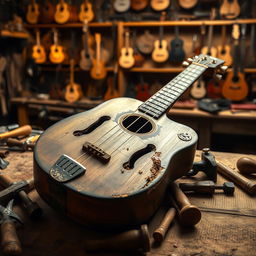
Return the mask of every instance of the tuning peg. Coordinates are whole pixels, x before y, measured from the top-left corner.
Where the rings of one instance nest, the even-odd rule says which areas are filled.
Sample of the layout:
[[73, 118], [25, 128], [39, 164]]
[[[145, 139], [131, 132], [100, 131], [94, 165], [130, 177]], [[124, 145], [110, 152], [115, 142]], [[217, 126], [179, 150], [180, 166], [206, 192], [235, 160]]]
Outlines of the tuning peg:
[[228, 67], [229, 66], [221, 66], [220, 68], [220, 72], [223, 74], [227, 71]]
[[187, 61], [188, 62], [191, 64], [193, 61], [193, 59], [192, 58], [188, 58]]
[[215, 78], [220, 81], [222, 79], [222, 75], [220, 74], [215, 74]]
[[185, 61], [183, 61], [182, 64], [183, 67], [187, 67], [191, 64], [189, 62]]

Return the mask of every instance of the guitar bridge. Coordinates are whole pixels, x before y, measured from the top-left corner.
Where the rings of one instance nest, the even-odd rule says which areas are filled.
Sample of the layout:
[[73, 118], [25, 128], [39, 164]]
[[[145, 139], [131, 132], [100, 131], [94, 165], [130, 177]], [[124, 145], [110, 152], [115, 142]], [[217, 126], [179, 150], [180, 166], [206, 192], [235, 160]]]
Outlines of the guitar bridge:
[[87, 142], [85, 143], [84, 143], [83, 147], [83, 151], [93, 156], [97, 159], [106, 164], [107, 163], [110, 161], [111, 156], [101, 149], [92, 144], [88, 142]]

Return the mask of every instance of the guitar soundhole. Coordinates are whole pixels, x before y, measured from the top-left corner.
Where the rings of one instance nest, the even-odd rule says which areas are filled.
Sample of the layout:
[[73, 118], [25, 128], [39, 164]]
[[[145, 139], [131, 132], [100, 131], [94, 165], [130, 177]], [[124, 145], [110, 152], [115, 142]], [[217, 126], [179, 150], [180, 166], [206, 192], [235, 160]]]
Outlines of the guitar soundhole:
[[133, 114], [131, 115], [127, 115], [122, 118], [121, 125], [127, 130], [133, 133], [140, 134], [144, 134], [149, 133], [153, 131], [155, 127], [154, 123], [149, 119], [141, 115], [137, 114]]

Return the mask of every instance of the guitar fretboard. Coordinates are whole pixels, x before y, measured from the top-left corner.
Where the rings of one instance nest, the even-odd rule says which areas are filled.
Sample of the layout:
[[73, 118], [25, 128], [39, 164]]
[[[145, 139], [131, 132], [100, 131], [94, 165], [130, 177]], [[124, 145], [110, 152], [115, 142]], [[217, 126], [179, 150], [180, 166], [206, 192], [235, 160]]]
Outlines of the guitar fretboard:
[[182, 72], [168, 83], [156, 93], [152, 96], [145, 102], [139, 106], [138, 110], [156, 119], [160, 118], [177, 100], [204, 72], [206, 69], [205, 67], [196, 64], [192, 64]]

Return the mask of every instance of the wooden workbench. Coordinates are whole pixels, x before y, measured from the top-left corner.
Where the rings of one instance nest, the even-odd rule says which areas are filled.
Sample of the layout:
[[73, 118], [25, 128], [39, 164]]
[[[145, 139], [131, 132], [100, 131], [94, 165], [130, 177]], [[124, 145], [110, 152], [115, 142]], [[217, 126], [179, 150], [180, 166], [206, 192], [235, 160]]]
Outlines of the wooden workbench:
[[[221, 192], [213, 195], [215, 196], [189, 195], [190, 201], [201, 209], [202, 213], [202, 220], [193, 228], [183, 228], [176, 218], [167, 235], [165, 241], [160, 245], [154, 245], [152, 238], [151, 251], [146, 255], [179, 256], [187, 255], [194, 256], [232, 256], [256, 256], [256, 198], [248, 195], [237, 187], [233, 196], [225, 196]], [[44, 211], [42, 218], [36, 221], [30, 220], [19, 206], [15, 206], [15, 211], [22, 216], [24, 223], [23, 227], [18, 228], [18, 235], [21, 241], [23, 249], [23, 255], [28, 256], [61, 256], [70, 255], [74, 256], [91, 255], [138, 255], [134, 253], [87, 253], [85, 246], [86, 239], [91, 239], [103, 234], [107, 237], [107, 233], [100, 231], [91, 230], [76, 223], [61, 215], [49, 207], [38, 195], [35, 190], [30, 193], [30, 197], [37, 201]], [[29, 179], [32, 175], [32, 152], [20, 153], [11, 152], [7, 159], [10, 163], [7, 169], [1, 171], [1, 173], [8, 176], [17, 181], [23, 179]], [[243, 155], [235, 154], [214, 152], [215, 158], [233, 168], [238, 158]], [[150, 235], [159, 223], [165, 208], [161, 208], [152, 220], [148, 223]], [[221, 184], [226, 180], [222, 177], [218, 176], [217, 184]], [[201, 152], [197, 152], [195, 158], [196, 161], [200, 160]], [[255, 159], [256, 156], [250, 156]]]

